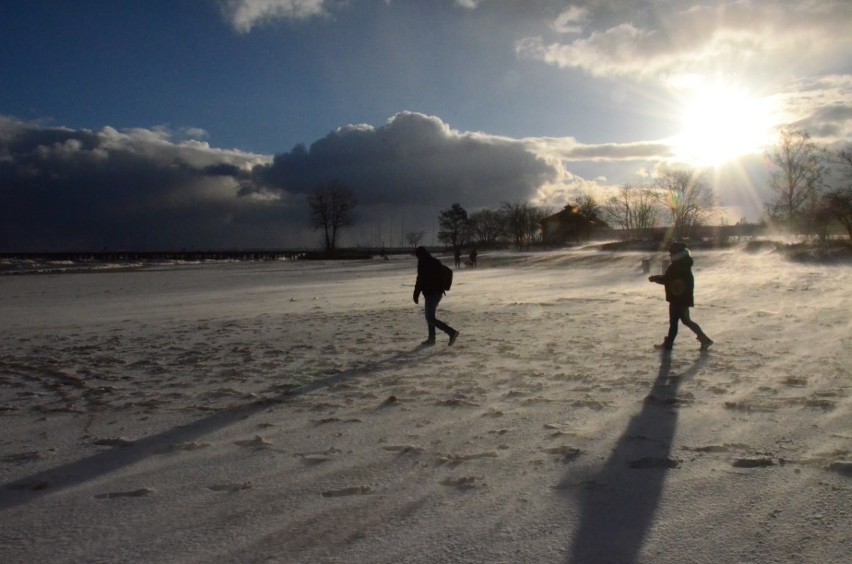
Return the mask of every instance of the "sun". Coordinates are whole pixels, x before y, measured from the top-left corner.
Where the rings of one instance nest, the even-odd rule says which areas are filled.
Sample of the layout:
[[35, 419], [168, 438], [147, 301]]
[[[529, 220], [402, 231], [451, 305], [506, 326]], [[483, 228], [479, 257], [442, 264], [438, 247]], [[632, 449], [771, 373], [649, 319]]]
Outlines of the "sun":
[[695, 89], [682, 103], [683, 109], [680, 118], [682, 133], [672, 140], [675, 157], [682, 161], [696, 166], [707, 167], [719, 166], [746, 155], [762, 153], [764, 147], [772, 141], [774, 128], [772, 106], [769, 101], [749, 94], [746, 90], [722, 85]]

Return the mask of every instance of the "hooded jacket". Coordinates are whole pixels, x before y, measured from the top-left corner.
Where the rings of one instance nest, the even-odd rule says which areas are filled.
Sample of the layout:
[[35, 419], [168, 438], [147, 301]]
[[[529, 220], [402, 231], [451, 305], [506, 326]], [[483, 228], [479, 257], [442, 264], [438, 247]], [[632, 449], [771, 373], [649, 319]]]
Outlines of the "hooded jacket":
[[417, 275], [414, 292], [414, 297], [415, 301], [419, 298], [420, 294], [443, 294], [443, 286], [441, 276], [440, 261], [429, 253], [424, 247], [418, 247], [415, 252], [418, 259]]
[[655, 276], [651, 277], [653, 281], [664, 285], [666, 298], [668, 302], [688, 307], [694, 307], [694, 278], [691, 269], [693, 262], [688, 250], [684, 250], [671, 256], [671, 262], [663, 275]]

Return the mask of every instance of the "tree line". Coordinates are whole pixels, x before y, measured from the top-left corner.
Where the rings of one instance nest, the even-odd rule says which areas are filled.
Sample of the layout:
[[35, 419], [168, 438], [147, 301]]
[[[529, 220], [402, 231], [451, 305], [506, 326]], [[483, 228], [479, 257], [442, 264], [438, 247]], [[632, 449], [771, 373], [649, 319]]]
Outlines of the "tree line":
[[700, 173], [684, 169], [664, 172], [650, 185], [625, 184], [618, 189], [617, 193], [601, 204], [592, 194], [581, 191], [559, 211], [546, 207], [536, 207], [526, 202], [504, 203], [498, 210], [484, 209], [469, 215], [458, 203], [440, 213], [438, 240], [449, 246], [456, 247], [472, 244], [491, 246], [508, 243], [520, 249], [538, 244], [553, 244], [586, 240], [601, 230], [617, 229], [627, 239], [641, 238], [667, 216], [674, 238], [690, 237], [695, 228], [704, 224], [713, 210], [714, 204], [711, 191]]
[[780, 134], [779, 142], [767, 157], [774, 166], [769, 181], [775, 198], [765, 206], [768, 217], [791, 234], [813, 235], [825, 240], [832, 224], [836, 223], [845, 229], [852, 240], [852, 146], [832, 152], [814, 142], [805, 130], [783, 129]]
[[[688, 238], [708, 222], [715, 208], [713, 193], [701, 171], [690, 169], [675, 169], [660, 173], [656, 179], [646, 184], [624, 184], [604, 202], [597, 201], [591, 194], [580, 192], [559, 211], [522, 202], [503, 202], [497, 209], [482, 209], [469, 214], [458, 202], [439, 213], [437, 239], [447, 247], [458, 248], [469, 246], [492, 247], [508, 244], [521, 248], [537, 245], [587, 239], [599, 229], [616, 229], [626, 239], [641, 239], [664, 221], [672, 238]], [[791, 234], [815, 235], [825, 239], [832, 225], [840, 225], [852, 240], [852, 146], [833, 153], [814, 143], [806, 130], [782, 129], [776, 146], [765, 154], [772, 167], [768, 181], [774, 198], [765, 204], [764, 220], [784, 229]], [[338, 181], [316, 186], [308, 197], [312, 227], [323, 231], [326, 251], [334, 253], [340, 230], [355, 223], [354, 212], [357, 202], [353, 192]], [[425, 234], [422, 230], [405, 233], [406, 242], [413, 247], [420, 245]]]

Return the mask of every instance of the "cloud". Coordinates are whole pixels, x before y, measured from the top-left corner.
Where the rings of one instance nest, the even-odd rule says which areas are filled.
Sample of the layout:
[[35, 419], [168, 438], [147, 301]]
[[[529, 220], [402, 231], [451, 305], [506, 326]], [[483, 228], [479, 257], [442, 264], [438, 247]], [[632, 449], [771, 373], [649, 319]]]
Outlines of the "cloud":
[[294, 208], [280, 201], [273, 205], [259, 205], [257, 201], [239, 197], [240, 184], [250, 180], [252, 166], [263, 164], [269, 158], [241, 152], [217, 150], [193, 142], [177, 143], [170, 141], [166, 128], [119, 130], [107, 127], [98, 131], [51, 128], [0, 117], [0, 246], [5, 250], [50, 250], [118, 248], [136, 249], [220, 247], [242, 246], [257, 239], [290, 218]]
[[[581, 12], [578, 7], [562, 13], [552, 25], [559, 32], [569, 23], [587, 19], [603, 22], [595, 28], [588, 26], [584, 35], [571, 41], [549, 40], [542, 36], [523, 38], [516, 43], [516, 52], [522, 57], [543, 61], [561, 68], [577, 69], [598, 77], [632, 77], [641, 79], [658, 78], [691, 72], [698, 68], [738, 71], [765, 71], [765, 65], [772, 63], [814, 71], [814, 61], [819, 60], [829, 67], [844, 60], [852, 44], [847, 30], [852, 14], [852, 5], [843, 0], [814, 0], [804, 3], [764, 1], [715, 3], [708, 5], [677, 1], [661, 4], [658, 12], [648, 5], [625, 1], [621, 2], [591, 4], [599, 13]], [[572, 32], [579, 32], [578, 26], [568, 26]]]
[[580, 33], [583, 29], [582, 24], [584, 24], [589, 17], [590, 13], [588, 8], [571, 5], [562, 12], [561, 12], [552, 25], [553, 29], [559, 33], [565, 34], [568, 33]]
[[604, 203], [617, 188], [608, 184], [605, 178], [589, 180], [563, 169], [558, 182], [542, 185], [531, 200], [534, 205], [555, 211], [561, 209], [567, 204], [576, 202], [580, 195], [590, 195], [600, 203]]
[[309, 150], [301, 147], [276, 156], [270, 165], [255, 169], [255, 181], [259, 187], [278, 189], [291, 193], [306, 193], [319, 184], [335, 180], [347, 185], [355, 192], [362, 204], [409, 204], [422, 205], [436, 203], [446, 206], [456, 201], [472, 208], [497, 205], [502, 201], [527, 200], [542, 183], [552, 180], [556, 173], [552, 165], [536, 155], [521, 141], [475, 133], [461, 133], [453, 130], [437, 117], [411, 112], [403, 112], [393, 116], [384, 126], [354, 125], [343, 127], [312, 144]]
[[330, 0], [222, 0], [220, 4], [223, 16], [235, 30], [241, 33], [248, 33], [256, 26], [280, 19], [301, 20], [324, 16], [328, 14], [327, 6]]
[[532, 153], [525, 142], [481, 134], [456, 132], [437, 117], [403, 111], [380, 127], [348, 124], [310, 145], [271, 157], [213, 148], [196, 140], [174, 141], [180, 134], [163, 127], [122, 130], [106, 127], [96, 131], [49, 127], [0, 117], [0, 248], [7, 250], [127, 249], [273, 247], [314, 244], [316, 237], [308, 228], [305, 194], [324, 181], [336, 180], [353, 189], [359, 202], [358, 213], [365, 226], [397, 215], [405, 209], [410, 228], [432, 224], [439, 211], [458, 201], [472, 211], [481, 207], [497, 207], [504, 201], [530, 200], [541, 185], [559, 179], [555, 164]]
[[406, 230], [433, 230], [439, 212], [457, 202], [470, 212], [497, 208], [504, 202], [527, 202], [559, 208], [581, 191], [600, 197], [600, 202], [619, 183], [637, 180], [636, 169], [650, 169], [671, 156], [665, 143], [583, 144], [570, 137], [513, 139], [476, 132], [458, 132], [436, 116], [401, 111], [379, 127], [363, 124], [344, 125], [307, 147], [301, 145], [273, 157], [215, 148], [194, 139], [178, 141], [185, 133], [162, 127], [118, 130], [108, 126], [96, 131], [43, 126], [0, 116], [0, 250], [178, 249], [317, 246], [319, 238], [309, 227], [305, 195], [319, 185], [335, 180], [351, 189], [357, 198], [357, 225], [344, 233], [342, 244], [402, 244]]
[[634, 142], [632, 143], [613, 143], [589, 145], [579, 145], [572, 148], [563, 155], [565, 159], [571, 161], [597, 162], [606, 161], [617, 161], [621, 162], [632, 161], [652, 161], [668, 159], [672, 157], [672, 148], [668, 143], [660, 142]]
[[665, 141], [646, 141], [623, 143], [584, 144], [571, 137], [537, 137], [522, 140], [529, 151], [546, 159], [555, 159], [566, 162], [602, 163], [611, 162], [617, 162], [626, 163], [638, 161], [652, 162], [669, 159], [673, 156], [671, 144]]
[[789, 117], [787, 126], [808, 131], [816, 141], [829, 146], [847, 146], [852, 135], [852, 75], [831, 75], [797, 81], [787, 92], [779, 95], [785, 114]]

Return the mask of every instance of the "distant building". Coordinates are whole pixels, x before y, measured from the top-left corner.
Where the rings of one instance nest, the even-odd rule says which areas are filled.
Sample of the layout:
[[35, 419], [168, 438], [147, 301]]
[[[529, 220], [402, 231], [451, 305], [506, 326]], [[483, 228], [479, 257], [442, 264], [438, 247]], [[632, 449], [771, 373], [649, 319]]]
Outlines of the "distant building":
[[577, 212], [576, 208], [567, 205], [563, 210], [541, 220], [542, 234], [543, 243], [550, 245], [557, 244], [566, 244], [608, 237], [612, 237], [612, 230], [606, 222], [597, 217], [589, 218]]

